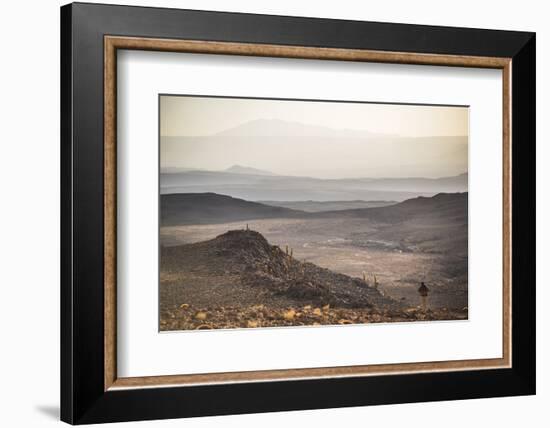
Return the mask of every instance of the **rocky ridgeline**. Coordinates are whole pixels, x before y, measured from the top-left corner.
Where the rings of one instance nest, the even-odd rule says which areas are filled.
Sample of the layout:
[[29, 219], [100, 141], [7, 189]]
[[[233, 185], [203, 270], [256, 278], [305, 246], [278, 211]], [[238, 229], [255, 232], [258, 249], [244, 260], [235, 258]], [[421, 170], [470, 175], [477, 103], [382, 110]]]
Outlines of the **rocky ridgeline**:
[[[259, 287], [268, 290], [275, 300], [279, 297], [294, 301], [298, 304], [327, 305], [331, 307], [352, 308], [399, 309], [401, 304], [384, 295], [361, 279], [337, 273], [310, 263], [297, 260], [289, 249], [271, 245], [260, 233], [250, 230], [231, 230], [211, 240], [182, 246], [163, 248], [161, 260], [163, 272], [175, 272], [179, 270], [184, 259], [190, 272], [196, 274], [225, 275], [234, 281], [237, 277], [242, 285], [253, 289]], [[267, 301], [261, 303], [271, 304]]]

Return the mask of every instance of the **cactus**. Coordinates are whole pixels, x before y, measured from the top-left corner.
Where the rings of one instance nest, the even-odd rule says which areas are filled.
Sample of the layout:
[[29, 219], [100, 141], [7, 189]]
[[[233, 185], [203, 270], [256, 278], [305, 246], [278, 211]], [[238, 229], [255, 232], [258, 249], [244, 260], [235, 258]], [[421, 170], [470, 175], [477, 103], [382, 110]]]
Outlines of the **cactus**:
[[373, 273], [374, 288], [376, 288], [377, 289], [379, 284], [377, 280], [376, 274], [375, 276]]
[[362, 279], [366, 287], [370, 287], [370, 282], [367, 274], [364, 270], [362, 273]]
[[285, 252], [288, 257], [289, 254], [289, 248], [287, 244], [285, 247]]
[[290, 251], [290, 258], [294, 257], [293, 256], [293, 248], [291, 248]]

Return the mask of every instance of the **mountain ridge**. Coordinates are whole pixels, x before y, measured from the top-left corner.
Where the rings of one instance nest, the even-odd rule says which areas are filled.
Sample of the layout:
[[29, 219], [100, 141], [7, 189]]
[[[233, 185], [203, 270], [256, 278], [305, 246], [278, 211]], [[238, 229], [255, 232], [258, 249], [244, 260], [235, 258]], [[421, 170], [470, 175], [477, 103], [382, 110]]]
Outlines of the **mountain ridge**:
[[238, 174], [259, 175], [273, 176], [277, 174], [275, 174], [269, 171], [259, 169], [236, 164], [220, 172], [222, 172]]
[[338, 129], [320, 125], [316, 125], [293, 121], [277, 119], [257, 119], [220, 131], [212, 136], [223, 137], [227, 136], [234, 137], [312, 137], [353, 138], [396, 137], [396, 134], [382, 134], [373, 132], [366, 130], [356, 130], [345, 128]]
[[442, 192], [463, 192], [468, 190], [468, 174], [464, 173], [456, 176], [436, 178], [358, 178], [324, 179], [309, 177], [240, 173], [196, 170], [176, 173], [161, 173], [161, 194], [182, 193], [217, 193], [252, 201], [260, 201], [264, 200], [273, 201], [304, 201], [308, 200], [321, 201], [356, 200], [393, 200], [400, 201], [417, 196], [429, 196]]
[[440, 193], [430, 197], [417, 197], [386, 206], [310, 212], [249, 201], [242, 199], [214, 193], [188, 193], [161, 195], [161, 226], [171, 226], [197, 224], [210, 224], [274, 218], [300, 218], [307, 219], [338, 217], [343, 218], [363, 218], [390, 223], [394, 223], [424, 215], [437, 214], [442, 215], [446, 210], [455, 210], [459, 209], [462, 214], [467, 216], [468, 192], [459, 192], [455, 193]]
[[207, 192], [208, 193], [181, 193], [162, 195], [160, 200], [161, 208], [160, 213], [162, 226], [169, 226], [191, 224], [204, 224], [237, 221], [241, 221], [265, 218], [290, 217], [290, 218], [299, 217], [305, 213], [287, 208], [270, 206], [225, 195]]

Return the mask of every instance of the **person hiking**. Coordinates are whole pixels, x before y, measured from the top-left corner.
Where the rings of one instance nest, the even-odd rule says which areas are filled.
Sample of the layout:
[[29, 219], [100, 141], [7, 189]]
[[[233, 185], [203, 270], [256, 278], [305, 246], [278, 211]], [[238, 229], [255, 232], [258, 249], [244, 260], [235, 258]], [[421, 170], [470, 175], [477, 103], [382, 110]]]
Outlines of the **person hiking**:
[[427, 299], [429, 292], [429, 288], [424, 284], [426, 283], [422, 282], [419, 288], [418, 289], [418, 293], [420, 294], [421, 298], [421, 302], [422, 310], [425, 312], [427, 309]]

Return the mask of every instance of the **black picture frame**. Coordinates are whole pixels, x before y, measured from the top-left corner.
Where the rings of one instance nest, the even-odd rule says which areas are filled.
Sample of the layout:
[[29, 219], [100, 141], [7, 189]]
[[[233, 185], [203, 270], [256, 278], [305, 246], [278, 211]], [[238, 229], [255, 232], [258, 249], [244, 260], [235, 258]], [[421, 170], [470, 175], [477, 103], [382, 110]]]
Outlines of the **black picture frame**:
[[[61, 7], [61, 420], [73, 424], [78, 424], [339, 407], [535, 394], [535, 100], [535, 33], [291, 17], [75, 3]], [[512, 58], [512, 267], [512, 368], [442, 372], [337, 378], [119, 390], [104, 390], [104, 237], [104, 152], [103, 148], [104, 128], [104, 35], [358, 49], [436, 54], [501, 57]]]

